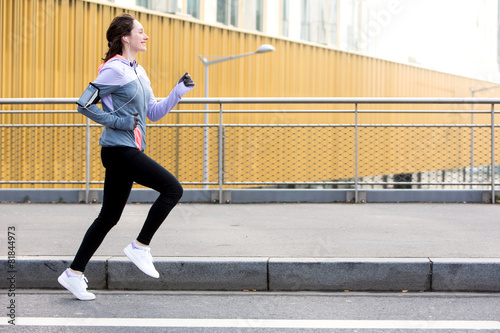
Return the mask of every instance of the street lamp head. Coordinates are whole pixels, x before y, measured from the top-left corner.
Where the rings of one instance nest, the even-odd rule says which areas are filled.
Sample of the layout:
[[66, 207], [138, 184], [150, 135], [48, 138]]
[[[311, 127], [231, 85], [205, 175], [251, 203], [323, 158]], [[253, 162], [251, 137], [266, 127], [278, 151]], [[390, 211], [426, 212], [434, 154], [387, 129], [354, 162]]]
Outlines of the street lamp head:
[[264, 44], [260, 46], [256, 52], [257, 53], [262, 53], [266, 52], [275, 51], [275, 50], [274, 46], [268, 44]]

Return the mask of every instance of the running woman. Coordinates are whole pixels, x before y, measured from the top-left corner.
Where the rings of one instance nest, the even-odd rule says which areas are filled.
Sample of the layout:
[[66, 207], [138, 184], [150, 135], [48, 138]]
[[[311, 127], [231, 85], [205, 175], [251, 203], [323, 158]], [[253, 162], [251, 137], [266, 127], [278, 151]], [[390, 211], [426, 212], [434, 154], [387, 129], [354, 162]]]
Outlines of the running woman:
[[[113, 226], [119, 221], [134, 182], [159, 191], [159, 196], [152, 206], [138, 237], [123, 250], [126, 255], [143, 273], [158, 279], [160, 275], [154, 267], [149, 245], [153, 236], [174, 206], [178, 203], [183, 193], [183, 189], [177, 178], [143, 152], [146, 146], [146, 117], [152, 121], [159, 120], [175, 107], [182, 97], [194, 87], [194, 83], [188, 73], [183, 75], [166, 99], [157, 102], [151, 88], [151, 83], [144, 70], [135, 59], [137, 53], [146, 51], [147, 36], [142, 25], [131, 14], [124, 14], [114, 18], [106, 33], [109, 49], [98, 71], [98, 75], [93, 84], [93, 89], [98, 88], [98, 96], [91, 105], [78, 106], [78, 111], [87, 117], [104, 126], [99, 142], [102, 147], [101, 157], [105, 172], [103, 203], [100, 213], [87, 231], [72, 263], [58, 278], [59, 283], [80, 300], [94, 300], [96, 295], [87, 291], [87, 280], [83, 273], [89, 261]], [[99, 98], [102, 102], [102, 110], [95, 104]]]

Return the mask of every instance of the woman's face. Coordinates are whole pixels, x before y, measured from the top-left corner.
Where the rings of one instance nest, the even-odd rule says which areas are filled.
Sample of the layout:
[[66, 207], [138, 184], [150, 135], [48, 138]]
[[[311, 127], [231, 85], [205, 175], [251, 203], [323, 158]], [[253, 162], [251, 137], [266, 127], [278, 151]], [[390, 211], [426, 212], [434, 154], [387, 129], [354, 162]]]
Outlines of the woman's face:
[[130, 36], [126, 36], [130, 46], [130, 51], [135, 52], [145, 52], [147, 48], [146, 47], [146, 41], [150, 38], [145, 34], [144, 29], [140, 22], [139, 23], [136, 19], [134, 22], [134, 27], [131, 32]]

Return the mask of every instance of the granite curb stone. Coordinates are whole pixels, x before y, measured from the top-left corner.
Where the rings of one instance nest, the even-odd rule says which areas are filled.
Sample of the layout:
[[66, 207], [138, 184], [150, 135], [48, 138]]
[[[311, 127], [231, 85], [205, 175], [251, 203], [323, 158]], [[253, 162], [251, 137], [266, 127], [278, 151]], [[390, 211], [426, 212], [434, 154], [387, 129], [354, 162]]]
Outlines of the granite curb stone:
[[245, 258], [239, 257], [235, 258], [217, 257], [161, 257], [155, 258], [155, 267], [160, 274], [160, 279], [155, 279], [143, 274], [126, 258], [117, 257], [109, 259], [108, 266], [109, 289], [171, 290], [215, 290], [220, 291], [267, 290], [267, 258]]
[[432, 259], [433, 269], [433, 291], [460, 292], [500, 292], [500, 259], [492, 258], [437, 258]]
[[[90, 262], [85, 273], [89, 280], [89, 289], [132, 290], [151, 290], [238, 291], [245, 290], [268, 291], [399, 291], [500, 292], [500, 258], [327, 258], [279, 258], [257, 257], [156, 257], [155, 266], [160, 273], [160, 279], [151, 278], [141, 272], [125, 257], [94, 257]], [[0, 257], [0, 266], [5, 274], [0, 283], [0, 288], [7, 289], [11, 287], [11, 273], [15, 276], [14, 283], [16, 288], [37, 288], [60, 289], [57, 278], [71, 263], [72, 257], [42, 256], [16, 257], [14, 269], [9, 266], [8, 257]]]
[[345, 290], [364, 291], [399, 291], [403, 290], [414, 291], [429, 291], [431, 284], [431, 268], [429, 259], [387, 258], [383, 259], [373, 258], [308, 258], [295, 259], [285, 258], [270, 258], [269, 263], [269, 287], [271, 291], [341, 291]]
[[[4, 257], [0, 257], [0, 266], [7, 277], [14, 273], [15, 279], [15, 288], [46, 288], [50, 289], [57, 288], [61, 288], [61, 286], [57, 281], [58, 276], [67, 268], [69, 267], [73, 259], [72, 257], [42, 256], [31, 256], [27, 257], [16, 257], [14, 269], [10, 266], [8, 260]], [[110, 257], [101, 257], [95, 256], [89, 263], [85, 271], [85, 275], [91, 283], [90, 286], [95, 289], [107, 289], [107, 262]], [[7, 278], [2, 278], [0, 284], [0, 288], [8, 288], [10, 283]]]

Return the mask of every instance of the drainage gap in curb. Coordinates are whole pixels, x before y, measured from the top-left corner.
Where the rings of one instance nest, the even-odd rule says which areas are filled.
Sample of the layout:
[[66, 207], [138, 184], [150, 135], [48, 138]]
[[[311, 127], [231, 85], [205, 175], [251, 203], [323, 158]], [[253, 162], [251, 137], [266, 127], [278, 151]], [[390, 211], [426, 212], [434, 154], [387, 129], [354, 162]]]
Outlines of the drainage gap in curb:
[[109, 259], [108, 258], [105, 262], [105, 289], [108, 290], [109, 290], [109, 272], [108, 267], [109, 263]]
[[430, 264], [430, 290], [432, 293], [433, 289], [433, 261], [429, 258], [428, 257]]
[[267, 263], [267, 291], [270, 291], [270, 258], [268, 258]]

